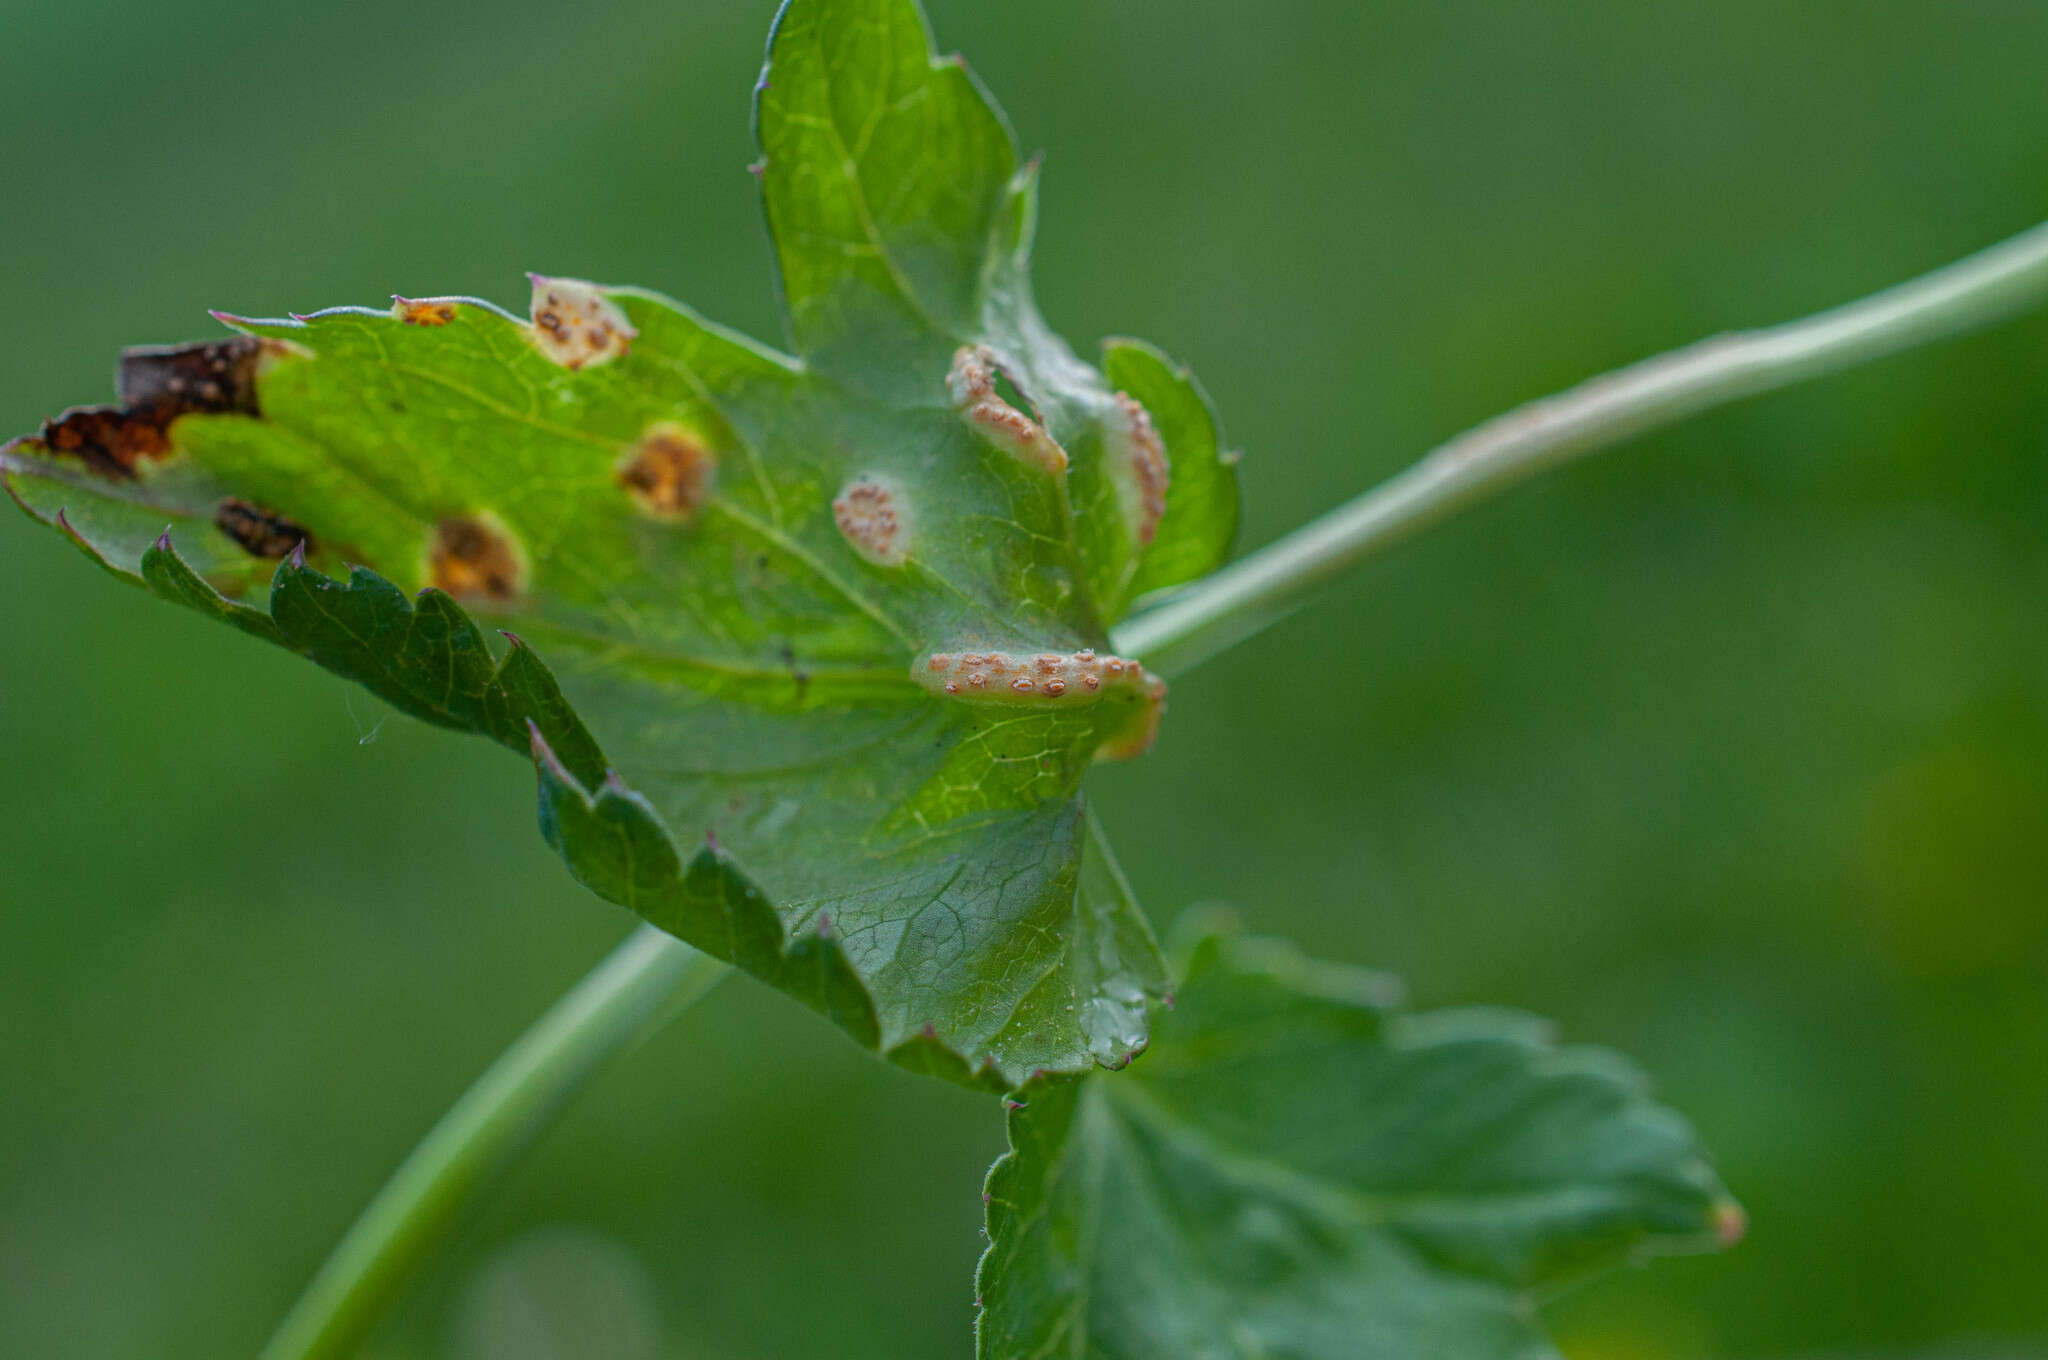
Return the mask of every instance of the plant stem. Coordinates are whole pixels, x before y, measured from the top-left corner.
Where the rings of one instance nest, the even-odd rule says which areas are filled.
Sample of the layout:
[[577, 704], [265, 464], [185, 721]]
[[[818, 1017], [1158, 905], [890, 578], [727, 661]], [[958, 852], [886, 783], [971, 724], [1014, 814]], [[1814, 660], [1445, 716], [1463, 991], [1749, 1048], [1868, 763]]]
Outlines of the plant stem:
[[1185, 670], [1291, 613], [1309, 592], [1357, 562], [1477, 499], [1542, 470], [1737, 399], [1797, 383], [1999, 320], [2048, 300], [2048, 224], [2042, 224], [1987, 250], [1859, 301], [1804, 319], [1759, 330], [1722, 335], [1643, 361], [1510, 411], [1451, 440], [1388, 481], [1121, 625], [1113, 634], [1115, 649], [1165, 673]]
[[419, 1263], [444, 1241], [460, 1212], [486, 1183], [503, 1170], [604, 1061], [641, 1041], [730, 970], [725, 965], [649, 926], [641, 926], [556, 1002], [477, 1079], [410, 1154], [342, 1238], [265, 1348], [260, 1360], [340, 1360], [352, 1354]]

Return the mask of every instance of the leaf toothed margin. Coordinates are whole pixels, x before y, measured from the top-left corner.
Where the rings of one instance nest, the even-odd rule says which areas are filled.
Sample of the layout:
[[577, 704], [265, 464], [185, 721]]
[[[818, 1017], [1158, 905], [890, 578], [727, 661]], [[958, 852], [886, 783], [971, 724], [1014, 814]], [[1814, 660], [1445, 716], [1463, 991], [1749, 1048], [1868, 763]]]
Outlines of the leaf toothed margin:
[[[51, 526], [116, 578], [285, 649], [369, 689], [404, 713], [441, 727], [481, 734], [532, 759], [537, 777], [541, 831], [579, 882], [658, 927], [790, 994], [832, 1022], [867, 1050], [881, 1052], [881, 1031], [873, 1000], [825, 918], [792, 938], [765, 895], [717, 845], [709, 843], [686, 861], [650, 804], [621, 780], [537, 653], [512, 632], [502, 657], [494, 657], [481, 627], [451, 595], [430, 587], [411, 597], [376, 572], [354, 567], [344, 583], [306, 566], [303, 551], [295, 550], [275, 569], [267, 611], [227, 599], [179, 554], [167, 528], [130, 568], [112, 559], [72, 524], [64, 509], [46, 513], [17, 491], [12, 468], [0, 467], [0, 484], [29, 515]], [[991, 1092], [1008, 1086], [991, 1062], [977, 1069], [928, 1031], [881, 1054], [904, 1068]]]
[[1557, 1044], [1543, 1021], [1498, 1009], [1405, 1013], [1391, 978], [1314, 961], [1279, 942], [1206, 935], [1194, 945], [1175, 1010], [1156, 1025], [1153, 1053], [1127, 1073], [1033, 1080], [1009, 1100], [1009, 1150], [991, 1169], [984, 1190], [989, 1246], [976, 1273], [980, 1360], [1017, 1360], [1056, 1353], [1082, 1360], [1176, 1360], [1187, 1355], [1299, 1357], [1303, 1360], [1409, 1360], [1422, 1354], [1472, 1360], [1557, 1360], [1531, 1316], [1538, 1295], [1620, 1261], [1732, 1246], [1745, 1223], [1686, 1121], [1651, 1099], [1640, 1071], [1608, 1050]]

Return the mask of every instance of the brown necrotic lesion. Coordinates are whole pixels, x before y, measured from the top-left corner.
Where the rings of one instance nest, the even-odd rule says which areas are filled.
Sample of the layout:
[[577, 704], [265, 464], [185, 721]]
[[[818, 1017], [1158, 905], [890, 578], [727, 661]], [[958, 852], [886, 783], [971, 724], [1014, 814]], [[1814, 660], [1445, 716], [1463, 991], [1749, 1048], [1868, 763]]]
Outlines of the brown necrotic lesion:
[[118, 381], [118, 405], [75, 408], [46, 423], [37, 440], [49, 455], [75, 458], [100, 475], [123, 480], [133, 478], [145, 462], [167, 459], [173, 452], [170, 428], [174, 420], [186, 414], [223, 414], [260, 415], [256, 382], [261, 362], [270, 353], [284, 351], [285, 346], [250, 336], [235, 336], [221, 341], [129, 349], [121, 357]]
[[230, 496], [217, 505], [213, 519], [214, 525], [253, 557], [271, 560], [282, 559], [302, 545], [310, 552], [313, 548], [312, 536], [301, 525], [245, 499]]

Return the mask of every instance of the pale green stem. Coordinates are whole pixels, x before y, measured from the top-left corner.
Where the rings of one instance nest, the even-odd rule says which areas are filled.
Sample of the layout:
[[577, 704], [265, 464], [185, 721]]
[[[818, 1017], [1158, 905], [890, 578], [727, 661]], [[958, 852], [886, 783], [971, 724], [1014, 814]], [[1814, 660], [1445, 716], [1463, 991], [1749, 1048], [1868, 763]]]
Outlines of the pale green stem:
[[1508, 412], [1442, 445], [1406, 471], [1121, 625], [1112, 635], [1115, 648], [1166, 674], [1185, 670], [1286, 616], [1310, 592], [1356, 563], [1470, 502], [1542, 470], [1737, 399], [1794, 384], [1993, 322], [2048, 300], [2048, 223], [1977, 254], [1849, 305], [1776, 327], [1719, 336], [1632, 365]]
[[477, 1079], [404, 1161], [343, 1237], [262, 1352], [261, 1360], [340, 1360], [351, 1355], [425, 1256], [441, 1245], [474, 1195], [512, 1160], [605, 1060], [631, 1047], [721, 978], [730, 968], [649, 926], [637, 929], [543, 1015]]

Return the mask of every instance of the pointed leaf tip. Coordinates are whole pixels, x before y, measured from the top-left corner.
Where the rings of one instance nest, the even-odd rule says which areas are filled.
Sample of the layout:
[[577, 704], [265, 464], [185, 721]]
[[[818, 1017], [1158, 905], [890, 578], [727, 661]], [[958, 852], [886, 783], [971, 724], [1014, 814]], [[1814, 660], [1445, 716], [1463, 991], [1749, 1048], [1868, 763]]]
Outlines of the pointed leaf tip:
[[533, 720], [528, 719], [529, 743], [533, 760], [544, 772], [547, 777], [578, 790], [583, 788], [582, 783], [566, 766]]

